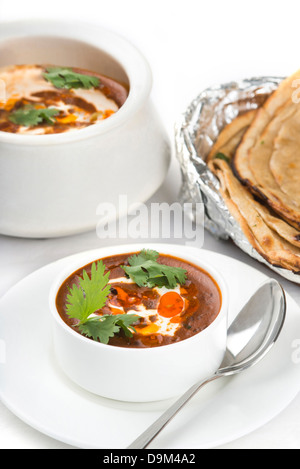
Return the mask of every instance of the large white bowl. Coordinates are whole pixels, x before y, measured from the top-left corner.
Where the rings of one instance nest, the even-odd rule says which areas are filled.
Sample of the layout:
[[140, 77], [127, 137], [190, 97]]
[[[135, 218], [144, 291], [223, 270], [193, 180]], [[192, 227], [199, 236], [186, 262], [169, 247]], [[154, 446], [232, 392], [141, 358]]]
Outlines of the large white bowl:
[[[185, 255], [182, 259], [199, 266], [211, 275], [219, 286], [222, 296], [222, 304], [220, 312], [216, 319], [203, 331], [189, 338], [174, 344], [143, 349], [118, 347], [99, 343], [81, 335], [65, 323], [60, 316], [56, 307], [56, 298], [58, 290], [66, 278], [79, 268], [98, 259], [117, 254], [137, 252], [141, 250], [141, 246], [130, 245], [121, 247], [106, 248], [81, 254], [75, 264], [71, 265], [55, 279], [50, 292], [50, 307], [53, 326], [53, 339], [56, 358], [61, 368], [70, 379], [83, 388], [91, 392], [104, 397], [122, 401], [143, 402], [167, 399], [182, 393], [198, 380], [211, 376], [218, 368], [222, 361], [226, 347], [227, 329], [228, 301], [227, 287], [223, 278], [213, 266]], [[180, 257], [180, 246], [167, 245], [161, 253]], [[144, 245], [145, 249], [154, 247]]]
[[99, 204], [109, 202], [118, 207], [119, 195], [126, 195], [128, 204], [146, 201], [161, 185], [166, 175], [170, 160], [170, 146], [168, 138], [151, 101], [152, 75], [148, 63], [140, 52], [131, 44], [121, 37], [98, 26], [65, 22], [41, 21], [24, 21], [0, 24], [0, 66], [15, 64], [47, 63], [64, 66], [74, 66], [101, 73], [128, 84], [130, 88], [128, 99], [118, 112], [100, 124], [65, 134], [33, 136], [17, 135], [0, 131], [0, 234], [28, 237], [53, 237], [73, 234], [93, 229], [99, 221], [96, 211]]

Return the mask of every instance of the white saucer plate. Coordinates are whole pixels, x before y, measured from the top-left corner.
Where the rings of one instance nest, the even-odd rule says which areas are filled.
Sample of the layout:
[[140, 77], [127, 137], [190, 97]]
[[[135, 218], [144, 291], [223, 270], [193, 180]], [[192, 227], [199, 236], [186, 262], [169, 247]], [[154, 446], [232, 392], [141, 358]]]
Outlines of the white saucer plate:
[[[30, 275], [13, 287], [0, 301], [0, 339], [3, 353], [0, 362], [0, 399], [16, 416], [35, 429], [55, 439], [78, 448], [99, 449], [124, 449], [158, 417], [174, 400], [151, 403], [127, 403], [110, 400], [88, 393], [71, 382], [60, 370], [53, 353], [50, 316], [48, 304], [49, 289], [54, 277], [71, 262], [82, 255], [77, 254], [48, 265]], [[237, 376], [216, 381], [203, 388], [193, 399], [170, 423], [149, 447], [153, 449], [192, 449], [213, 448], [244, 436], [265, 424], [285, 409], [298, 393], [300, 380], [300, 365], [293, 360], [294, 347], [300, 337], [300, 309], [291, 297], [287, 295], [287, 318], [279, 339], [271, 351], [259, 364]], [[230, 297], [230, 321], [235, 316], [246, 301], [266, 278], [264, 274], [234, 259], [216, 253], [178, 245], [178, 257], [184, 257], [185, 253], [193, 254], [215, 266], [227, 279]], [[128, 380], [131, 373], [138, 372], [125, 363], [128, 368]], [[95, 255], [100, 258], [102, 250], [95, 250]], [[154, 245], [162, 253], [164, 245]]]

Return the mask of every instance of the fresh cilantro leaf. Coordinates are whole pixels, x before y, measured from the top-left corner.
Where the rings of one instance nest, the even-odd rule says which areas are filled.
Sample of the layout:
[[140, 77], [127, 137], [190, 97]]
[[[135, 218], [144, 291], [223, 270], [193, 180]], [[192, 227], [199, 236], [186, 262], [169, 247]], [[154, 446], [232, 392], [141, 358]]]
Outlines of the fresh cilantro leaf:
[[69, 317], [77, 319], [81, 322], [86, 321], [91, 314], [100, 309], [105, 305], [110, 289], [108, 283], [109, 277], [109, 273], [105, 274], [105, 266], [102, 261], [98, 261], [96, 265], [95, 261], [91, 267], [91, 279], [85, 270], [83, 270], [83, 278], [79, 278], [79, 287], [74, 283], [67, 296], [67, 305], [66, 310]]
[[32, 127], [42, 123], [54, 124], [55, 122], [54, 117], [59, 114], [60, 110], [53, 108], [47, 108], [37, 109], [30, 105], [28, 105], [17, 110], [12, 112], [9, 117], [10, 121], [16, 124], [29, 127]]
[[213, 157], [216, 159], [220, 159], [226, 161], [229, 165], [230, 161], [229, 157], [224, 154], [220, 152], [218, 153]]
[[80, 332], [85, 335], [101, 342], [102, 343], [107, 344], [110, 338], [117, 334], [122, 329], [127, 337], [132, 337], [133, 334], [132, 331], [136, 332], [132, 325], [141, 317], [134, 314], [121, 314], [119, 315], [106, 315], [95, 317], [90, 318], [84, 323], [79, 326]]
[[43, 74], [44, 78], [48, 81], [52, 83], [56, 88], [65, 89], [79, 89], [77, 88], [89, 89], [99, 86], [100, 82], [99, 78], [92, 76], [74, 72], [71, 68], [52, 67], [46, 69], [46, 73]]
[[68, 290], [66, 310], [68, 317], [79, 320], [78, 327], [80, 332], [85, 335], [103, 343], [107, 344], [110, 338], [117, 334], [122, 329], [127, 337], [131, 337], [135, 331], [131, 325], [141, 317], [134, 314], [105, 315], [91, 316], [91, 315], [102, 308], [106, 303], [107, 298], [110, 291], [109, 278], [109, 272], [105, 274], [105, 266], [101, 260], [91, 265], [91, 277], [87, 274], [86, 270], [83, 270], [82, 278], [79, 278], [79, 285], [75, 284]]
[[156, 251], [148, 250], [143, 250], [137, 255], [131, 256], [128, 260], [129, 266], [122, 266], [123, 269], [128, 276], [140, 287], [145, 286], [152, 288], [156, 286], [160, 287], [164, 286], [167, 288], [171, 289], [176, 287], [177, 283], [182, 284], [186, 283], [186, 270], [176, 267], [164, 265], [157, 262], [159, 255]]
[[147, 250], [143, 249], [138, 255], [135, 254], [131, 256], [128, 260], [129, 264], [132, 266], [139, 266], [148, 260], [155, 261], [158, 259], [159, 255], [160, 254], [156, 251], [152, 250]]

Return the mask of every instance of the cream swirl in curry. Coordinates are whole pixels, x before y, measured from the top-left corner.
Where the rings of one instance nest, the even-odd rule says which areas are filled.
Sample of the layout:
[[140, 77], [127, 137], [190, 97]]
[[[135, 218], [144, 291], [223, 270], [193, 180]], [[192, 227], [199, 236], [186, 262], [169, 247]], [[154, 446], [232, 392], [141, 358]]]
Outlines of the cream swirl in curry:
[[40, 135], [67, 132], [80, 129], [100, 123], [105, 119], [116, 113], [126, 100], [128, 96], [128, 87], [109, 77], [85, 70], [76, 68], [35, 65], [15, 65], [0, 68], [0, 79], [5, 89], [5, 99], [0, 100], [0, 131], [26, 135]]

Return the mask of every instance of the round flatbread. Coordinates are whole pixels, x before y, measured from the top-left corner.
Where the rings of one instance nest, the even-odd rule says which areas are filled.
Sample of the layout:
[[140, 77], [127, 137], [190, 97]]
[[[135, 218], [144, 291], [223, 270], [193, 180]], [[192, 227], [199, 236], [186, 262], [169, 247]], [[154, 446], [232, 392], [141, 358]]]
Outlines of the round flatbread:
[[238, 145], [241, 141], [244, 134], [253, 120], [256, 114], [257, 110], [250, 110], [238, 116], [230, 123], [225, 126], [220, 133], [216, 141], [212, 147], [210, 152], [207, 157], [206, 161], [209, 162], [219, 153], [223, 154], [230, 160], [231, 160]]
[[247, 190], [235, 177], [231, 170], [230, 166], [224, 161], [216, 158], [212, 163], [221, 182], [221, 191], [230, 212], [235, 204], [235, 209], [231, 212], [234, 217], [237, 217], [237, 209], [239, 213], [237, 220], [253, 247], [271, 264], [275, 266], [279, 266], [296, 272], [300, 272], [300, 249], [282, 237], [267, 224], [262, 215], [261, 211], [253, 197]]
[[[238, 147], [233, 158], [233, 163], [236, 176], [257, 196], [260, 198], [276, 212], [296, 228], [300, 228], [300, 205], [297, 198], [293, 197], [290, 191], [283, 191], [271, 170], [271, 161], [275, 147], [275, 143], [281, 128], [285, 126], [286, 131], [298, 116], [299, 106], [293, 98], [294, 90], [293, 84], [300, 76], [300, 71], [281, 83], [277, 90], [270, 96], [258, 111], [253, 121], [245, 132], [241, 143]], [[283, 157], [279, 158], [277, 153], [276, 161], [282, 161]], [[285, 188], [288, 184], [285, 180]]]
[[276, 182], [282, 191], [300, 208], [300, 124], [300, 108], [291, 121], [282, 125], [274, 142], [274, 147], [272, 155], [270, 159], [270, 169]]
[[[235, 177], [230, 164], [230, 155], [234, 155], [240, 142], [237, 141], [237, 133], [232, 130], [239, 127], [238, 122], [235, 128], [234, 120], [230, 125], [224, 128], [212, 149], [208, 163], [209, 168], [215, 173], [220, 182], [220, 191], [229, 211], [238, 223], [247, 239], [256, 251], [272, 265], [298, 272], [300, 266], [299, 262], [300, 258], [300, 231], [295, 228], [277, 216], [267, 207], [258, 201], [240, 181]], [[226, 156], [226, 160], [219, 157], [220, 151]], [[247, 126], [243, 128], [239, 128], [238, 132], [245, 131]], [[251, 123], [250, 114], [248, 123]], [[221, 142], [220, 146], [217, 142]]]

